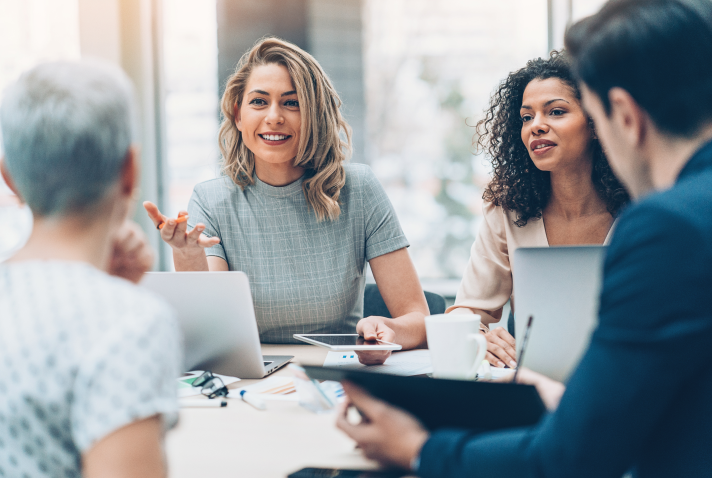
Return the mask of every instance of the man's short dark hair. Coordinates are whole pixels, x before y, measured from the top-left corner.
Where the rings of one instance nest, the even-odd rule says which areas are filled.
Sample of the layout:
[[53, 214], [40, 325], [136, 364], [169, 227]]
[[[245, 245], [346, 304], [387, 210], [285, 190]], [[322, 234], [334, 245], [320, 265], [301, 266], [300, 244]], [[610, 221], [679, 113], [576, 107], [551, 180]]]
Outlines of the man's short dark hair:
[[661, 131], [677, 136], [691, 136], [712, 119], [712, 0], [611, 0], [596, 14], [573, 25], [567, 32], [565, 40], [566, 47], [573, 60], [574, 71], [587, 87], [599, 96], [606, 110], [610, 114], [609, 92], [612, 87], [624, 88], [648, 114]]

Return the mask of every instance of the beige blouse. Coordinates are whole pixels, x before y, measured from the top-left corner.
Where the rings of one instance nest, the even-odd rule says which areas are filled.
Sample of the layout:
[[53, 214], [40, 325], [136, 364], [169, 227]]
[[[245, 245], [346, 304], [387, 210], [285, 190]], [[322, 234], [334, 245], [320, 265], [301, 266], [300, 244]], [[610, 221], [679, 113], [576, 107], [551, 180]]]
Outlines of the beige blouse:
[[[478, 231], [478, 236], [471, 249], [471, 255], [456, 297], [455, 304], [447, 309], [446, 313], [454, 311], [458, 313], [473, 313], [472, 308], [483, 310], [499, 320], [502, 308], [513, 294], [513, 272], [509, 254], [519, 247], [549, 247], [543, 219], [530, 219], [524, 227], [519, 227], [515, 224], [517, 212], [507, 211], [499, 206], [495, 206], [490, 202], [483, 202], [483, 219]], [[604, 244], [608, 244], [615, 225], [615, 222], [607, 234]]]

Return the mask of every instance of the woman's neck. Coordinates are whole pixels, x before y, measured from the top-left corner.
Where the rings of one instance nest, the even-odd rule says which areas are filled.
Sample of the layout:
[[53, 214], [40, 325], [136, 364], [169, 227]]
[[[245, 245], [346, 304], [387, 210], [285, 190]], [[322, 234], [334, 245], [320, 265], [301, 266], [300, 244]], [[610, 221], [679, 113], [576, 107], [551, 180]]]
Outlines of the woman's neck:
[[107, 270], [112, 253], [113, 243], [112, 239], [116, 228], [103, 219], [89, 221], [84, 218], [71, 217], [67, 218], [35, 218], [31, 235], [24, 247], [17, 252], [8, 262], [17, 262], [31, 260], [55, 260], [87, 263], [101, 270]]
[[261, 181], [271, 186], [278, 187], [289, 185], [302, 177], [304, 173], [304, 168], [294, 166], [292, 160], [282, 163], [271, 163], [255, 158], [255, 173]]
[[592, 165], [587, 168], [579, 168], [570, 170], [552, 171], [550, 175], [551, 189], [551, 196], [545, 209], [548, 214], [555, 214], [570, 219], [596, 214], [607, 211], [606, 205], [599, 195], [594, 186], [591, 178], [592, 174]]

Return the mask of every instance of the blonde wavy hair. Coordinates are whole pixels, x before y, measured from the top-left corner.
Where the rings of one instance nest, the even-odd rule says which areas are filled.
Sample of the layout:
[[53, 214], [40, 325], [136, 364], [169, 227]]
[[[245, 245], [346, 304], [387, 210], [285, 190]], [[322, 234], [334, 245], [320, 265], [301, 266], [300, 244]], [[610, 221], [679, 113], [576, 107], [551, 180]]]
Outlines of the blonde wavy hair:
[[[351, 152], [351, 129], [340, 113], [342, 103], [330, 80], [316, 60], [309, 54], [293, 44], [273, 37], [268, 37], [259, 41], [241, 57], [234, 72], [228, 79], [221, 103], [222, 121], [219, 133], [219, 145], [222, 155], [222, 172], [243, 189], [254, 183], [253, 176], [255, 164], [254, 155], [246, 146], [235, 122], [235, 106], [241, 104], [250, 75], [256, 67], [269, 64], [278, 64], [286, 67], [294, 84], [300, 106], [301, 126], [298, 151], [293, 164], [306, 170], [302, 187], [307, 202], [314, 211], [319, 221], [326, 219], [335, 220], [340, 215], [339, 196], [345, 182], [344, 164]], [[344, 132], [345, 142], [339, 135]]]

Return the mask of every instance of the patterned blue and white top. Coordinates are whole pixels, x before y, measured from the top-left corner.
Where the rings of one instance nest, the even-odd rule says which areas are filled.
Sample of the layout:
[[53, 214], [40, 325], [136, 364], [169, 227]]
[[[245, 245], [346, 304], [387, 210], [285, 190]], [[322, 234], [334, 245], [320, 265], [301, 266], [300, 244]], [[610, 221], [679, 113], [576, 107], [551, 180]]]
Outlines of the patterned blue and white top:
[[173, 426], [177, 419], [176, 379], [180, 372], [182, 358], [180, 332], [173, 313], [166, 303], [127, 281], [110, 276], [85, 263], [52, 261], [27, 261], [0, 265], [0, 476], [81, 476], [81, 454], [103, 437], [132, 422], [158, 414], [163, 416], [165, 427]]
[[261, 341], [268, 343], [294, 343], [293, 333], [354, 333], [357, 321], [362, 318], [366, 262], [409, 245], [386, 193], [369, 167], [362, 164], [346, 164], [346, 184], [340, 194], [341, 213], [338, 219], [319, 221], [307, 202], [302, 189], [302, 179], [283, 187], [273, 187], [255, 178], [255, 184], [242, 189], [225, 176], [196, 185], [188, 208], [190, 228], [200, 222], [206, 224], [205, 235], [220, 237], [221, 243], [205, 251], [207, 255], [220, 257], [227, 262], [230, 270], [245, 272], [249, 277]]

